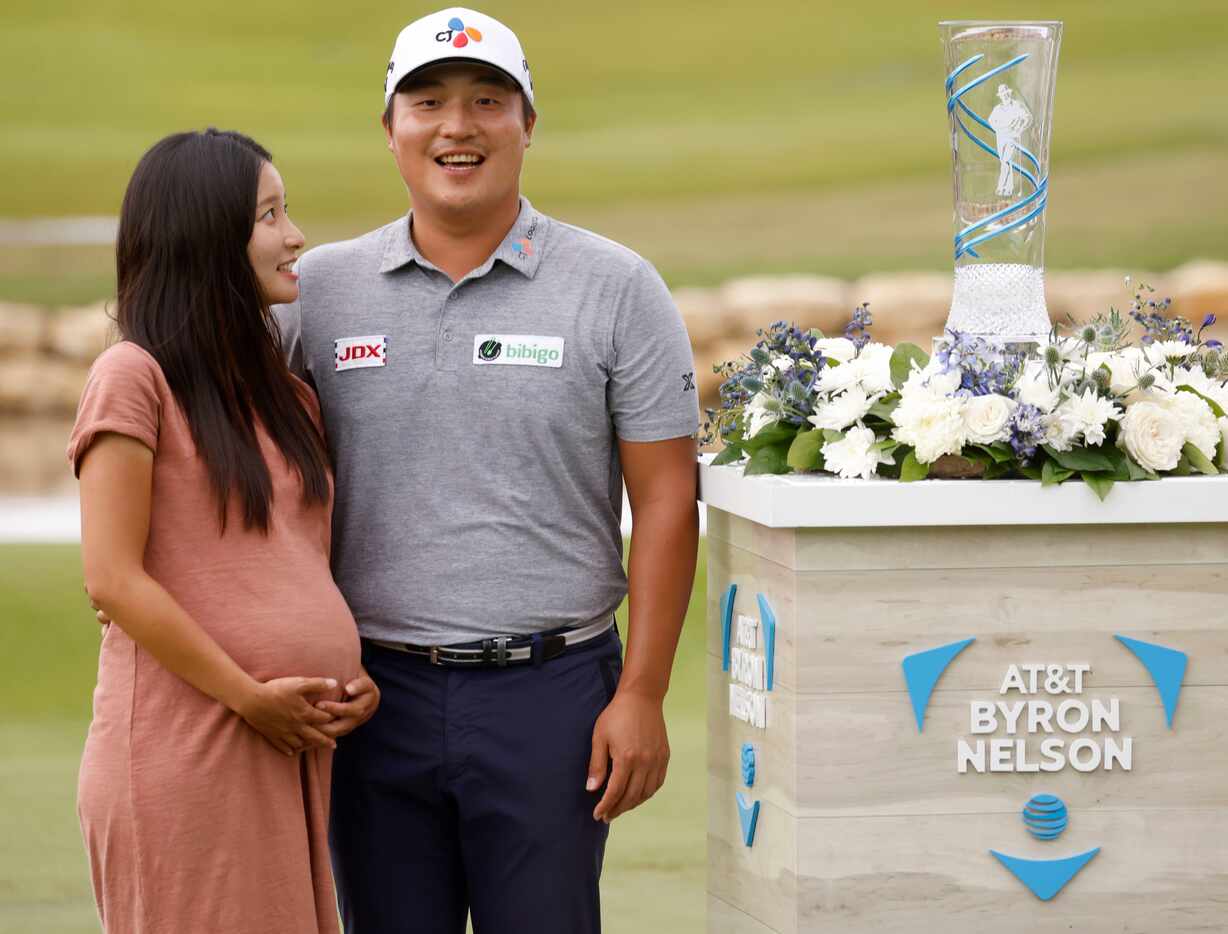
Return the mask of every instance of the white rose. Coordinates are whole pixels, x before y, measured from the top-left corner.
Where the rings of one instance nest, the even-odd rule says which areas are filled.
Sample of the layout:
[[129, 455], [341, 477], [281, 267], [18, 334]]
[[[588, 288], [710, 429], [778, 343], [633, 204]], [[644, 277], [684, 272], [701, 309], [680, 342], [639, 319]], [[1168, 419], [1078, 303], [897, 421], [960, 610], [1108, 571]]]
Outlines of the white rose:
[[1222, 444], [1224, 445], [1224, 450], [1228, 453], [1228, 416], [1218, 418], [1218, 423], [1217, 423], [1221, 433]]
[[869, 479], [875, 475], [878, 465], [893, 463], [892, 458], [883, 454], [881, 450], [874, 449], [877, 439], [873, 430], [860, 426], [850, 428], [840, 441], [824, 443], [822, 450], [826, 469], [846, 479], [860, 478]]
[[854, 358], [856, 354], [856, 347], [850, 339], [843, 337], [837, 338], [825, 338], [817, 340], [816, 347], [824, 356], [846, 363]]
[[817, 428], [824, 429], [842, 430], [865, 416], [878, 397], [868, 396], [860, 386], [854, 386], [825, 402], [821, 401], [816, 403], [814, 413], [808, 420]]
[[894, 348], [887, 345], [871, 342], [862, 348], [861, 352], [849, 365], [856, 369], [861, 383], [868, 393], [889, 393], [893, 388], [890, 369], [890, 363]]
[[991, 444], [997, 441], [1009, 440], [1010, 434], [1010, 421], [1017, 403], [1006, 397], [995, 393], [969, 398], [963, 412], [964, 422], [968, 442], [980, 444]]
[[1128, 406], [1122, 420], [1119, 441], [1138, 464], [1155, 472], [1167, 471], [1175, 468], [1180, 458], [1185, 441], [1185, 433], [1178, 417], [1166, 407], [1155, 402], [1141, 401]]
[[1048, 369], [1038, 361], [1030, 361], [1014, 387], [1018, 402], [1036, 407], [1044, 414], [1050, 413], [1057, 407], [1060, 397], [1060, 386], [1051, 386]]
[[1210, 460], [1214, 461], [1221, 435], [1215, 416], [1205, 401], [1195, 394], [1187, 392], [1175, 392], [1164, 397], [1161, 403], [1177, 416], [1187, 442], [1193, 444]]

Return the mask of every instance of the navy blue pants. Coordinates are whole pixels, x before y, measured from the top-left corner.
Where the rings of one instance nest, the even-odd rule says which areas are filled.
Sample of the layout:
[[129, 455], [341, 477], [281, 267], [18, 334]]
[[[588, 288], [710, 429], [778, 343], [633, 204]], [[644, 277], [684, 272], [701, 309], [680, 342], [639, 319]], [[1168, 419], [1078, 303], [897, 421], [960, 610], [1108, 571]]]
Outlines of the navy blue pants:
[[602, 791], [585, 791], [594, 722], [613, 696], [621, 670], [619, 635], [613, 630], [539, 665], [468, 669], [438, 667], [419, 657], [363, 643], [363, 664], [381, 690], [381, 705], [371, 721], [340, 741], [334, 758], [330, 840], [341, 913], [347, 934], [464, 934], [468, 911], [476, 934], [599, 934], [599, 881], [608, 827], [591, 816]]

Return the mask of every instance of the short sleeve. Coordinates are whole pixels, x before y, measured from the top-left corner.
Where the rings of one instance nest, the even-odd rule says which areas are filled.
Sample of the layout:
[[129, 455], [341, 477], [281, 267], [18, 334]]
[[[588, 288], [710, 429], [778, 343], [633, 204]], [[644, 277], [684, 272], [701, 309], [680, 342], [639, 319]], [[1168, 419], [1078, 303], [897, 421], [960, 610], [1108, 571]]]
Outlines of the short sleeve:
[[80, 401], [66, 454], [73, 467], [74, 475], [78, 475], [82, 458], [98, 435], [105, 432], [112, 432], [135, 438], [153, 451], [157, 450], [161, 410], [159, 385], [162, 381], [160, 367], [152, 356], [132, 342], [120, 342], [102, 353], [91, 368]]
[[617, 436], [625, 441], [644, 442], [696, 435], [699, 427], [698, 395], [695, 384], [693, 355], [685, 326], [666, 285], [650, 264], [641, 259], [632, 272], [617, 309], [613, 327], [613, 359], [608, 388], [608, 405]]

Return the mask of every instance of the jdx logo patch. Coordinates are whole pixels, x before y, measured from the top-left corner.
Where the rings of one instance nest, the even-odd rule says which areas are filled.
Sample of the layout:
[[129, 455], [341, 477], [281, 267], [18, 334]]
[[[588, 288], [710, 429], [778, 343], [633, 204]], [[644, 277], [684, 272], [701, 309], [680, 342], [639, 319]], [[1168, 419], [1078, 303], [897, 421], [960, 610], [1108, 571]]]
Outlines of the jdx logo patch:
[[387, 361], [387, 339], [385, 335], [371, 335], [340, 338], [335, 340], [335, 370], [339, 371], [360, 368], [385, 366]]
[[476, 365], [513, 365], [558, 368], [562, 366], [565, 338], [553, 336], [477, 334], [474, 339], [472, 363]]

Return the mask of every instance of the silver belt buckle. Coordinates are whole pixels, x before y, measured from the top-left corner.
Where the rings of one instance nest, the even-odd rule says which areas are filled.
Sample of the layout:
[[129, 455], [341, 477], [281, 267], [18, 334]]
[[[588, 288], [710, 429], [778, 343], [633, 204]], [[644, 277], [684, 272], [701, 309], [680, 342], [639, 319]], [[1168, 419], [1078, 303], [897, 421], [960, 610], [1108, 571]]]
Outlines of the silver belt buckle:
[[436, 665], [440, 665], [439, 654], [439, 647], [436, 645], [432, 645], [430, 649], [429, 659], [431, 664]]

